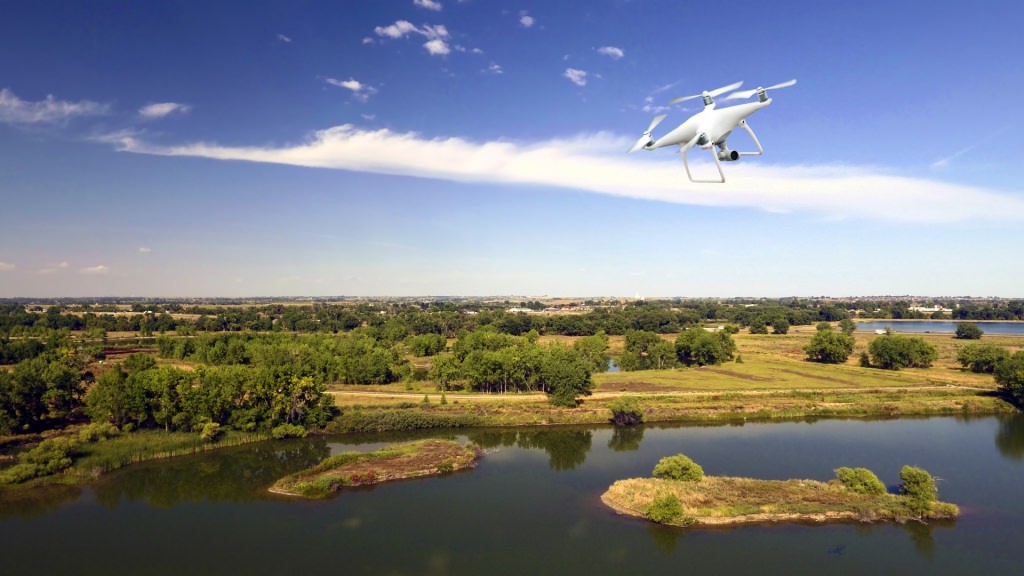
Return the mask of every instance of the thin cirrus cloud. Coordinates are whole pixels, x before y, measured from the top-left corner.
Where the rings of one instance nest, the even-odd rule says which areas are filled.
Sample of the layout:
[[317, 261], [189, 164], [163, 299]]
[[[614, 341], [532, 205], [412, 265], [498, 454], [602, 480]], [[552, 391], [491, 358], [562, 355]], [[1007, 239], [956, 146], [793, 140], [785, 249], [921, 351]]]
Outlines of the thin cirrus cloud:
[[597, 49], [598, 53], [608, 56], [616, 60], [620, 59], [624, 57], [624, 51], [618, 47], [610, 46], [604, 46]]
[[153, 103], [142, 107], [137, 111], [140, 117], [151, 120], [163, 118], [173, 114], [186, 114], [191, 110], [191, 106], [185, 104], [173, 102], [163, 102], [161, 103]]
[[63, 261], [55, 265], [39, 269], [35, 273], [42, 275], [47, 275], [54, 274], [62, 270], [69, 268], [70, 264], [65, 261]]
[[[205, 143], [164, 146], [151, 144], [128, 135], [115, 143], [120, 152], [270, 163], [466, 182], [550, 186], [637, 199], [692, 205], [758, 209], [780, 213], [804, 213], [833, 219], [852, 218], [923, 223], [974, 220], [1024, 221], [1024, 199], [984, 188], [891, 174], [875, 168], [840, 165], [818, 166], [782, 166], [751, 162], [729, 166], [729, 182], [721, 186], [690, 184], [676, 154], [665, 154], [658, 158], [623, 154], [633, 139], [602, 133], [525, 143], [502, 141], [474, 141], [462, 138], [428, 138], [416, 133], [360, 129], [347, 124], [318, 131], [305, 143], [276, 147], [236, 147]], [[698, 160], [692, 168], [714, 171], [714, 167]]]
[[96, 275], [105, 274], [109, 272], [109, 267], [101, 264], [95, 266], [83, 268], [79, 271], [83, 274], [92, 275]]
[[39, 101], [29, 101], [21, 99], [10, 90], [5, 88], [0, 90], [0, 123], [29, 125], [48, 124], [59, 124], [75, 118], [104, 115], [110, 112], [109, 105], [87, 100], [76, 102], [58, 100], [52, 94]]
[[377, 93], [377, 88], [363, 83], [351, 77], [346, 80], [340, 80], [333, 78], [326, 78], [325, 81], [327, 84], [346, 89], [352, 92], [352, 97], [360, 102], [364, 102], [368, 101], [369, 97]]
[[414, 5], [430, 10], [435, 11], [441, 11], [442, 7], [441, 3], [434, 0], [413, 0]]
[[0, 272], [7, 272], [16, 270], [16, 265], [14, 264], [0, 261]]

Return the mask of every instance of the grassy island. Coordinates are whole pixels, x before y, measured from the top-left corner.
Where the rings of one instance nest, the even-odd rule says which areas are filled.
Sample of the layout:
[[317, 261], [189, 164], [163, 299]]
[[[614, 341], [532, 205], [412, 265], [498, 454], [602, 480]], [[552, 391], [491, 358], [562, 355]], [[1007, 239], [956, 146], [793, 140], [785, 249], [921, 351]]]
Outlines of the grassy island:
[[696, 480], [679, 480], [668, 478], [636, 478], [617, 481], [600, 497], [604, 503], [619, 513], [677, 526], [721, 526], [789, 522], [817, 523], [851, 521], [867, 522], [888, 521], [902, 522], [955, 519], [959, 513], [958, 506], [935, 500], [934, 482], [928, 473], [913, 467], [905, 467], [903, 494], [888, 494], [871, 472], [863, 469], [855, 470], [867, 474], [881, 490], [852, 480], [842, 472], [853, 472], [845, 467], [836, 471], [840, 479], [824, 482], [812, 480], [763, 480], [747, 478], [702, 476]]
[[277, 481], [269, 490], [273, 493], [311, 498], [322, 498], [346, 486], [362, 486], [403, 479], [444, 474], [475, 466], [478, 456], [477, 450], [454, 441], [432, 439], [390, 446], [371, 453], [348, 452], [329, 457], [316, 466], [285, 477]]

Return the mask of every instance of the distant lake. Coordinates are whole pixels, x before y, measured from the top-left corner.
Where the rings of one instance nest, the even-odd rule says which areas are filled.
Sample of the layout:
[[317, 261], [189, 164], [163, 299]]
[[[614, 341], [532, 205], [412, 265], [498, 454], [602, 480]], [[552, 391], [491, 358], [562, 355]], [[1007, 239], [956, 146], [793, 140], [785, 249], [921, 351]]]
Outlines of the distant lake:
[[[961, 321], [899, 321], [884, 320], [878, 321], [859, 322], [856, 330], [869, 332], [891, 328], [893, 332], [929, 333], [955, 333], [957, 325]], [[1024, 322], [975, 322], [986, 334], [1001, 335], [1024, 335]]]

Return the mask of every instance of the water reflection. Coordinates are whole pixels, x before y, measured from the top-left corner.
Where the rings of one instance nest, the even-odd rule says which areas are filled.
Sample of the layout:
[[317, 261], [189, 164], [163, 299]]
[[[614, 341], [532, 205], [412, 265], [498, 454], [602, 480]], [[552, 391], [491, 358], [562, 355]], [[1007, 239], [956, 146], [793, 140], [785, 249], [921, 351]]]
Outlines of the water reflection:
[[0, 518], [15, 517], [23, 519], [28, 519], [46, 515], [78, 499], [82, 492], [81, 488], [76, 486], [52, 485], [25, 489], [16, 489], [0, 490]]
[[1017, 460], [1024, 459], [1024, 414], [1018, 414], [1013, 416], [1000, 418], [995, 443], [1000, 453], [1005, 457]]
[[224, 501], [237, 502], [271, 498], [265, 489], [278, 478], [313, 465], [327, 457], [331, 453], [324, 438], [315, 438], [285, 442], [267, 442], [217, 451], [195, 457], [185, 457], [147, 463], [129, 468], [104, 478], [94, 486], [97, 501], [113, 510], [122, 501], [144, 501], [154, 506], [169, 508], [184, 502], [205, 501]]
[[487, 430], [467, 434], [470, 440], [484, 448], [517, 446], [526, 449], [542, 449], [549, 455], [549, 467], [557, 471], [571, 470], [584, 463], [592, 445], [592, 433], [591, 429], [567, 428], [557, 429], [525, 430], [507, 429]]
[[633, 451], [638, 450], [645, 434], [643, 426], [616, 426], [608, 443], [608, 448], [616, 452]]

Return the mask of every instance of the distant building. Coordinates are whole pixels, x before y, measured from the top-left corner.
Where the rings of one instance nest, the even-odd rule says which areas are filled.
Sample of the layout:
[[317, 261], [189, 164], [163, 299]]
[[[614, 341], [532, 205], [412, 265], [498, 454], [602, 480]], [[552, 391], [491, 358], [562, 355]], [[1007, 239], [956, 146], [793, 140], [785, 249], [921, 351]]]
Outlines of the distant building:
[[535, 312], [531, 309], [527, 308], [516, 307], [512, 307], [507, 310], [508, 313], [525, 313], [529, 314]]

